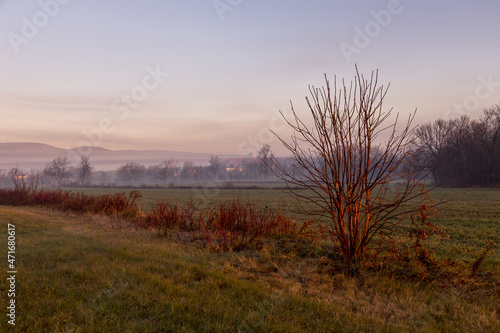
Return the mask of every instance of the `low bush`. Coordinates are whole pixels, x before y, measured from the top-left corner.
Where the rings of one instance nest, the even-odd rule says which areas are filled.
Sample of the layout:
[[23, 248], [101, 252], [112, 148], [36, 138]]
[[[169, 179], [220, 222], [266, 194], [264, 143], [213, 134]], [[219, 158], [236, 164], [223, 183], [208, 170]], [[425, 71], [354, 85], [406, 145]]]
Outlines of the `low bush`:
[[124, 218], [132, 218], [138, 215], [139, 209], [137, 199], [141, 197], [141, 192], [134, 190], [127, 194], [125, 192], [113, 194], [95, 195], [89, 195], [79, 192], [75, 193], [70, 191], [54, 190], [27, 191], [20, 189], [5, 189], [0, 189], [0, 204], [18, 206], [42, 206], [48, 208], [64, 211], [70, 211], [83, 214], [86, 213], [93, 213]]
[[218, 208], [203, 210], [196, 212], [195, 205], [192, 201], [182, 206], [165, 202], [158, 202], [152, 206], [149, 213], [136, 218], [134, 222], [143, 228], [163, 231], [172, 229], [189, 230], [194, 233], [194, 238], [200, 239], [204, 244], [218, 250], [227, 251], [236, 251], [246, 249], [260, 243], [264, 237], [279, 236], [297, 236], [302, 230], [288, 217], [282, 214], [281, 210], [255, 207], [250, 201], [243, 201], [239, 199], [227, 202], [222, 202]]
[[257, 242], [263, 237], [272, 233], [278, 227], [278, 223], [283, 220], [278, 218], [278, 212], [270, 208], [260, 209], [256, 209], [249, 201], [245, 202], [239, 199], [226, 203], [221, 203], [218, 209], [210, 211], [206, 219], [200, 221], [200, 228], [207, 242], [223, 250], [239, 250], [244, 249]]
[[0, 204], [5, 205], [15, 206], [30, 205], [32, 202], [32, 195], [27, 191], [12, 189], [0, 189]]
[[136, 218], [134, 222], [143, 228], [156, 230], [169, 229], [192, 230], [193, 223], [192, 223], [195, 211], [195, 206], [193, 200], [181, 207], [176, 204], [170, 204], [167, 202], [158, 201], [151, 209], [149, 213], [141, 217]]

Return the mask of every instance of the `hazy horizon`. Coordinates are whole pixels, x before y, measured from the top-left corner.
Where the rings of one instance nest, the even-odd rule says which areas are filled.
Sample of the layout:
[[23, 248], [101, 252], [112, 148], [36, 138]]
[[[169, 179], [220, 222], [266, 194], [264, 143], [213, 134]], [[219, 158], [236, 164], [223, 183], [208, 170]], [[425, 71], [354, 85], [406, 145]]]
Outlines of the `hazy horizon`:
[[0, 174], [13, 168], [19, 168], [20, 170], [27, 171], [31, 169], [38, 170], [45, 168], [55, 159], [61, 157], [69, 157], [69, 166], [78, 166], [82, 155], [90, 158], [90, 164], [94, 167], [96, 171], [106, 171], [115, 170], [120, 166], [130, 163], [137, 163], [147, 166], [160, 164], [166, 161], [175, 161], [180, 167], [186, 162], [192, 162], [196, 165], [200, 165], [204, 166], [208, 165], [211, 157], [216, 156], [224, 161], [250, 157], [234, 154], [220, 154], [207, 152], [202, 153], [182, 151], [162, 150], [110, 150], [100, 147], [74, 147], [69, 149], [45, 144], [32, 142], [4, 143], [0, 142]]
[[164, 150], [203, 153], [248, 155], [267, 142], [278, 155], [287, 155], [277, 139], [268, 132], [269, 127], [285, 138], [291, 134], [279, 117], [279, 109], [287, 113], [291, 99], [299, 114], [308, 117], [304, 97], [308, 95], [308, 85], [322, 86], [325, 74], [349, 81], [354, 77], [356, 64], [365, 76], [378, 68], [380, 84], [391, 84], [385, 104], [387, 111], [392, 107], [402, 120], [418, 108], [415, 124], [465, 115], [476, 118], [483, 109], [500, 102], [500, 69], [497, 64], [500, 49], [494, 34], [500, 27], [497, 17], [500, 3], [492, 1], [477, 3], [466, 1], [390, 1], [350, 2], [318, 0], [310, 1], [182, 1], [112, 2], [56, 0], [22, 2], [0, 1], [0, 30], [4, 36], [0, 42], [0, 113], [0, 142], [39, 142], [66, 149], [84, 145], [116, 150]]

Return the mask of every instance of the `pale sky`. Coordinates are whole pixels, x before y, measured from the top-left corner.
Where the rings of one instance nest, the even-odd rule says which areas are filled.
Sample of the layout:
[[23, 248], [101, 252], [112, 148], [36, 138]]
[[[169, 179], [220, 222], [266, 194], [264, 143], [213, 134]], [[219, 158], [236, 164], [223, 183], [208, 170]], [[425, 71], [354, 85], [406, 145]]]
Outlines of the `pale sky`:
[[416, 122], [420, 123], [468, 114], [476, 118], [483, 108], [500, 102], [500, 46], [498, 42], [500, 1], [414, 1], [240, 0], [144, 0], [44, 0], [32, 1], [0, 0], [0, 142], [40, 142], [63, 148], [91, 145], [112, 149], [160, 149], [195, 152], [246, 154], [268, 142], [277, 154], [285, 152], [279, 142], [268, 134], [269, 127], [286, 137], [289, 133], [277, 116], [277, 110], [287, 110], [291, 99], [299, 113], [307, 117], [304, 101], [309, 84], [322, 86], [324, 72], [330, 77], [353, 79], [355, 63], [365, 75], [378, 68], [380, 82], [391, 85], [386, 104], [404, 117], [418, 108]]

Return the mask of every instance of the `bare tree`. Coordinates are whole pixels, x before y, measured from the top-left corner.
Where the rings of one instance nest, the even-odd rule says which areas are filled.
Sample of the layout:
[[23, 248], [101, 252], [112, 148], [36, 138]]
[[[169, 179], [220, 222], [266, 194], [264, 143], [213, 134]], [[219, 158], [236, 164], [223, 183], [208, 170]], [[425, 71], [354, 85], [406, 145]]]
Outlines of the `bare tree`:
[[500, 180], [500, 133], [500, 103], [484, 110], [484, 114], [477, 128], [476, 134], [474, 136], [480, 144], [482, 149], [485, 153], [485, 167], [486, 165], [485, 180], [486, 186], [496, 185]]
[[260, 173], [264, 175], [265, 180], [269, 179], [270, 168], [274, 167], [273, 166], [270, 159], [272, 154], [271, 150], [271, 146], [268, 144], [264, 144], [261, 148], [258, 153], [258, 156], [260, 160]]
[[28, 173], [22, 171], [17, 168], [14, 168], [9, 171], [9, 178], [16, 191], [20, 191], [29, 194], [35, 193], [39, 190], [45, 188], [46, 184], [45, 178], [42, 171], [38, 170], [32, 170]]
[[167, 161], [163, 161], [159, 166], [159, 178], [162, 182], [162, 184], [165, 184], [167, 180], [171, 180], [172, 181], [174, 180], [176, 176], [177, 166], [177, 161], [173, 159]]
[[[311, 98], [306, 98], [312, 120], [312, 125], [299, 117], [292, 104], [293, 117], [289, 119], [282, 115], [294, 132], [289, 143], [274, 133], [291, 153], [295, 162], [292, 168], [283, 166], [277, 158], [272, 156], [276, 176], [287, 182], [290, 191], [302, 202], [308, 204], [303, 208], [316, 207], [308, 212], [328, 220], [333, 241], [338, 245], [347, 263], [363, 261], [370, 250], [374, 236], [391, 236], [400, 231], [400, 220], [420, 210], [422, 203], [412, 200], [427, 192], [423, 186], [418, 186], [429, 172], [416, 167], [410, 149], [410, 138], [413, 130], [412, 123], [415, 113], [411, 114], [400, 133], [396, 130], [397, 118], [392, 124], [384, 125], [393, 110], [383, 111], [382, 106], [388, 89], [378, 85], [378, 71], [372, 73], [368, 80], [356, 70], [354, 81], [347, 85], [344, 80], [338, 89], [336, 77], [332, 88], [325, 74], [326, 86], [321, 88], [309, 87]], [[308, 190], [296, 190], [297, 186]], [[397, 183], [397, 189], [391, 189]]]
[[140, 163], [132, 162], [121, 166], [117, 170], [117, 178], [121, 180], [128, 181], [130, 186], [131, 184], [139, 182], [144, 176], [146, 172], [146, 166]]
[[500, 182], [500, 105], [485, 109], [482, 117], [477, 120], [471, 120], [469, 116], [463, 115], [459, 118], [446, 120], [440, 119], [430, 123], [419, 126], [415, 132], [414, 144], [420, 151], [420, 160], [434, 166], [432, 174], [437, 184], [444, 186], [458, 187], [475, 186], [497, 186]]
[[439, 119], [432, 123], [421, 125], [415, 131], [417, 142], [415, 142], [418, 148], [423, 146], [430, 156], [429, 156], [437, 161], [441, 160], [442, 156], [443, 148], [446, 144], [446, 141], [451, 128], [447, 122], [441, 119]]
[[89, 160], [89, 156], [84, 156], [82, 155], [79, 163], [78, 170], [78, 177], [82, 185], [86, 182], [84, 181], [89, 181], [92, 174], [93, 167], [92, 167], [90, 162]]
[[226, 162], [224, 161], [216, 155], [212, 155], [209, 161], [208, 172], [211, 179], [211, 180], [216, 181], [220, 180], [220, 177], [224, 174], [226, 170], [225, 166]]
[[184, 162], [181, 172], [181, 177], [183, 181], [189, 180], [193, 180], [198, 172], [196, 167], [192, 161], [188, 161]]
[[260, 174], [261, 167], [260, 163], [258, 159], [251, 157], [253, 158], [248, 158], [244, 160], [243, 164], [244, 168], [244, 174], [247, 180], [257, 180]]
[[68, 177], [69, 172], [69, 168], [70, 162], [68, 156], [62, 156], [64, 157], [59, 157], [53, 160], [44, 170], [45, 175], [52, 178], [56, 180], [58, 185], [62, 185], [64, 179]]

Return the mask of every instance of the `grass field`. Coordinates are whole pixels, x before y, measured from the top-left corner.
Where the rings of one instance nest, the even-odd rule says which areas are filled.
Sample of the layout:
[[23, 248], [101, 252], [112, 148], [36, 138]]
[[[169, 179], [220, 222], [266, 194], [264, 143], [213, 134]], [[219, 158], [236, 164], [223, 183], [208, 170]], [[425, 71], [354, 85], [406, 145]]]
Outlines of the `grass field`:
[[[500, 331], [500, 253], [497, 247], [489, 253], [476, 277], [468, 278], [469, 267], [490, 242], [500, 245], [500, 189], [438, 189], [432, 196], [451, 200], [440, 207], [434, 222], [448, 231], [450, 238], [440, 249], [438, 260], [457, 262], [452, 269], [464, 273], [451, 281], [415, 281], [399, 278], [390, 272], [373, 272], [350, 276], [332, 269], [324, 257], [304, 257], [293, 251], [277, 253], [270, 248], [232, 253], [212, 252], [176, 238], [172, 235], [166, 237], [154, 232], [137, 229], [131, 222], [113, 220], [105, 217], [71, 215], [39, 208], [13, 207], [0, 206], [0, 219], [2, 227], [1, 257], [6, 258], [7, 223], [16, 225], [16, 289], [16, 327], [9, 327], [5, 313], [0, 323], [0, 331], [35, 332], [305, 332], [407, 331], [490, 332]], [[157, 200], [182, 201], [202, 198], [204, 205], [214, 205], [218, 202], [240, 196], [265, 205], [285, 205], [286, 210], [295, 214], [296, 205], [281, 191], [269, 189], [241, 190], [206, 190], [202, 189], [144, 189], [141, 202], [145, 207]], [[5, 277], [0, 282], [2, 308], [6, 307], [8, 285]], [[88, 193], [114, 192], [123, 190], [84, 189]], [[1, 270], [4, 277], [8, 264], [5, 259]]]
[[[500, 189], [481, 189], [477, 188], [461, 189], [439, 188], [432, 191], [431, 195], [437, 202], [444, 201], [438, 208], [438, 213], [432, 220], [449, 233], [450, 239], [440, 248], [442, 257], [450, 256], [468, 262], [475, 260], [490, 242], [500, 245]], [[257, 189], [230, 189], [198, 188], [176, 189], [162, 188], [141, 190], [142, 196], [139, 203], [147, 210], [159, 200], [174, 202], [186, 202], [192, 199], [198, 201], [198, 207], [213, 207], [222, 201], [230, 200], [240, 197], [256, 203], [264, 207], [282, 207], [286, 214], [298, 220], [303, 220], [308, 217], [300, 213], [300, 207], [286, 190], [277, 190], [272, 187], [283, 187], [272, 182]], [[500, 247], [496, 246], [482, 265], [488, 265], [492, 268], [496, 267], [500, 269]], [[106, 189], [72, 188], [73, 191], [82, 191], [89, 194], [115, 193], [125, 191], [125, 189]]]

